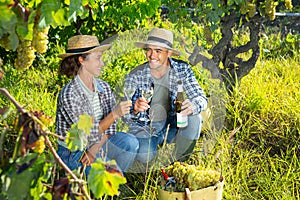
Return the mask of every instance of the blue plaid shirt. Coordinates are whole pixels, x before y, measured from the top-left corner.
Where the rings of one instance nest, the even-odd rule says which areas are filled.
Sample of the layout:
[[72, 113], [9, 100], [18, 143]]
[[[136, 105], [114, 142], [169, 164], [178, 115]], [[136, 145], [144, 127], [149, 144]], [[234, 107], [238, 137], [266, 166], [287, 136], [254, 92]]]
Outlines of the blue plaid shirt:
[[[207, 105], [207, 99], [202, 88], [199, 85], [190, 66], [186, 62], [172, 58], [169, 58], [170, 63], [170, 67], [169, 76], [170, 77], [169, 84], [169, 90], [170, 102], [171, 108], [168, 114], [172, 116], [176, 114], [174, 101], [176, 100], [177, 95], [178, 83], [177, 85], [178, 80], [182, 80], [184, 91], [188, 99], [192, 102], [193, 106], [193, 114], [198, 114], [202, 111], [206, 109]], [[152, 76], [150, 72], [149, 63], [147, 62], [138, 66], [130, 72], [125, 81], [125, 88], [130, 89], [135, 88], [136, 91], [132, 98], [132, 102], [134, 106], [136, 99], [142, 96], [142, 90], [147, 90], [153, 84], [153, 80]], [[133, 105], [131, 110], [131, 118], [138, 124], [142, 126], [146, 126], [150, 123], [139, 120], [142, 117], [146, 117], [149, 119], [149, 112], [142, 112], [135, 115], [133, 114]]]
[[[80, 114], [87, 114], [94, 117], [92, 106], [87, 96], [84, 92], [79, 80], [75, 77], [67, 85], [63, 87], [59, 94], [57, 102], [56, 121], [56, 133], [60, 135], [65, 136], [67, 131], [74, 123], [78, 122]], [[103, 119], [115, 108], [116, 104], [112, 91], [108, 83], [98, 79], [95, 79], [96, 84], [95, 86], [98, 93], [99, 98], [101, 106], [103, 110]], [[102, 119], [98, 120], [94, 118], [93, 122], [94, 126], [90, 129], [90, 134], [88, 137], [88, 148], [101, 140], [103, 135], [99, 133], [99, 124]], [[114, 123], [103, 133], [108, 134], [116, 134], [116, 123]], [[65, 146], [65, 143], [59, 139], [59, 144]]]

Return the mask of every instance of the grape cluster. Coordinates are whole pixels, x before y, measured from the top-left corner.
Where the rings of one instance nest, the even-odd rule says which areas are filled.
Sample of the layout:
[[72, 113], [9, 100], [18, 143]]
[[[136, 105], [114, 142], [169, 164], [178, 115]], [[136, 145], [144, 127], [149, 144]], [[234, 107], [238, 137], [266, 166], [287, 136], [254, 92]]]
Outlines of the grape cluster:
[[285, 0], [285, 7], [288, 9], [292, 9], [293, 7], [291, 0]]
[[255, 15], [256, 11], [256, 6], [255, 4], [248, 1], [245, 2], [247, 3], [242, 4], [240, 8], [241, 15], [242, 14], [247, 14], [247, 16], [251, 18], [252, 17]]
[[176, 182], [176, 186], [175, 191], [181, 192], [185, 191], [185, 188], [189, 188], [191, 192], [192, 191], [204, 188], [215, 185], [219, 180], [220, 178], [220, 172], [214, 169], [205, 167], [203, 166], [197, 166], [179, 162], [175, 162], [174, 164], [169, 166], [165, 168], [165, 171], [168, 176], [172, 176], [175, 178]]
[[271, 20], [274, 20], [275, 18], [276, 7], [278, 4], [278, 2], [276, 2], [273, 0], [266, 0], [265, 9], [266, 16], [267, 14]]
[[48, 35], [49, 27], [45, 28], [41, 30], [40, 31], [37, 27], [37, 24], [35, 24], [33, 31], [33, 33], [32, 46], [36, 52], [41, 53], [41, 54], [46, 52], [47, 50], [48, 39]]
[[213, 42], [212, 33], [209, 27], [208, 26], [204, 26], [203, 33], [207, 42], [207, 43], [212, 44]]
[[31, 44], [31, 41], [27, 40], [20, 40], [19, 44], [17, 48], [17, 57], [14, 64], [15, 68], [19, 70], [25, 70], [29, 68], [32, 64], [35, 58], [35, 55], [34, 50]]
[[8, 34], [3, 35], [0, 39], [0, 46], [1, 46], [7, 51], [11, 50], [11, 46], [8, 36]]

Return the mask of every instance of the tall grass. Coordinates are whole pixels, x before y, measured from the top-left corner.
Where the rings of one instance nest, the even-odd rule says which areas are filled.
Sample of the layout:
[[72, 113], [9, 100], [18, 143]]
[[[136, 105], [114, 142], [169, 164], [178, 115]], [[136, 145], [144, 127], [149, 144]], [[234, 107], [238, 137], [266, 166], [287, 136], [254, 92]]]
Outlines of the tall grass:
[[231, 141], [228, 140], [228, 133], [223, 132], [223, 139], [219, 139], [219, 144], [222, 150], [223, 159], [225, 166], [226, 187], [224, 193], [224, 199], [300, 199], [300, 170], [299, 168], [300, 162], [299, 158], [300, 154], [300, 136], [299, 138], [300, 120], [299, 92], [300, 84], [300, 68], [299, 61], [291, 59], [272, 59], [270, 60], [262, 60], [251, 73], [242, 80], [242, 84], [234, 97], [234, 105], [228, 105], [228, 114], [232, 123], [238, 130], [235, 134], [235, 139]]

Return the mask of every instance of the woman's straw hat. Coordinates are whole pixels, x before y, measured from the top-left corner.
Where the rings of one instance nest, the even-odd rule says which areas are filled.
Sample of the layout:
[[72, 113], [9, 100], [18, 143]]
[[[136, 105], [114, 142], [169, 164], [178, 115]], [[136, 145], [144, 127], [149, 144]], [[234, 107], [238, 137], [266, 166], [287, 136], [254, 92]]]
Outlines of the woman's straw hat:
[[69, 38], [68, 42], [68, 46], [65, 54], [59, 54], [58, 57], [63, 58], [65, 58], [69, 56], [81, 54], [85, 54], [95, 52], [102, 52], [110, 48], [111, 46], [111, 44], [100, 45], [100, 44], [97, 37], [96, 36], [86, 35], [77, 35], [70, 38]]
[[149, 33], [147, 41], [143, 42], [136, 42], [134, 43], [136, 47], [141, 48], [147, 48], [148, 45], [150, 45], [162, 47], [166, 48], [172, 51], [172, 55], [176, 55], [177, 56], [181, 54], [179, 51], [175, 50], [172, 48], [173, 44], [173, 34], [171, 31], [161, 28], [153, 28]]

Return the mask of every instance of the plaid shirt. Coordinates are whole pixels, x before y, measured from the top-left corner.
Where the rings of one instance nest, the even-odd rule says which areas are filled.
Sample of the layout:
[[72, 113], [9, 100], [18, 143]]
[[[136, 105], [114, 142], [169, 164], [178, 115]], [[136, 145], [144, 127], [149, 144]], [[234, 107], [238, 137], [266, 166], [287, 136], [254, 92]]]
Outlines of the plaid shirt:
[[[67, 85], [63, 87], [59, 94], [57, 102], [56, 121], [56, 131], [59, 135], [66, 136], [66, 131], [70, 128], [72, 124], [76, 123], [79, 119], [79, 115], [86, 114], [90, 116], [94, 116], [93, 110], [92, 106], [82, 88], [78, 79], [76, 77], [67, 84]], [[116, 105], [115, 99], [109, 85], [105, 82], [96, 78], [96, 84], [95, 86], [97, 89], [101, 107], [103, 110], [103, 119], [111, 112]], [[94, 126], [90, 129], [90, 134], [88, 137], [88, 147], [100, 141], [102, 137], [99, 133], [99, 122], [102, 120], [97, 120], [94, 118], [93, 122]], [[108, 134], [116, 134], [116, 123], [114, 123], [103, 133]], [[58, 140], [59, 144], [65, 146], [65, 142]]]
[[[190, 66], [186, 62], [172, 58], [169, 58], [170, 64], [170, 69], [169, 73], [170, 78], [169, 83], [169, 92], [171, 108], [168, 114], [172, 116], [176, 114], [174, 101], [176, 100], [177, 94], [178, 85], [177, 84], [178, 80], [182, 80], [184, 91], [188, 99], [192, 102], [193, 106], [193, 114], [198, 114], [202, 111], [206, 109], [207, 105], [207, 99], [202, 88], [199, 85]], [[147, 62], [143, 64], [138, 66], [133, 70], [130, 73], [126, 78], [125, 85], [126, 89], [136, 88], [136, 91], [132, 98], [133, 105], [138, 98], [142, 96], [142, 90], [150, 88], [153, 83], [153, 79], [150, 72], [149, 63]], [[140, 121], [139, 118], [144, 117], [143, 115], [149, 119], [149, 112], [142, 112], [137, 115], [133, 115], [133, 107], [131, 109], [131, 118], [137, 123], [143, 126], [149, 124], [149, 122]]]

